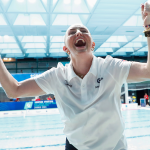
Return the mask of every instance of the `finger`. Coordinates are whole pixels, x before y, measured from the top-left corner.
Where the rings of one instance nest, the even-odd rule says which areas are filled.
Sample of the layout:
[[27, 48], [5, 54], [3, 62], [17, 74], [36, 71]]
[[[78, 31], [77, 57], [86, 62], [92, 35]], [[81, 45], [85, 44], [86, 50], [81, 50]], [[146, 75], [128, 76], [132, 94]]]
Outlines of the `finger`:
[[148, 14], [145, 10], [143, 13], [144, 16], [147, 16]]
[[146, 17], [145, 6], [142, 2], [141, 7], [141, 13], [143, 20], [145, 15]]
[[142, 7], [143, 11], [143, 15], [146, 16], [148, 15], [147, 8], [149, 4], [147, 3], [149, 2], [145, 2], [144, 5], [145, 6], [141, 6], [145, 8], [143, 9]]
[[144, 4], [142, 2], [141, 7], [141, 14], [144, 10]]
[[141, 14], [143, 21], [145, 17], [144, 12], [144, 4], [142, 2], [141, 7]]

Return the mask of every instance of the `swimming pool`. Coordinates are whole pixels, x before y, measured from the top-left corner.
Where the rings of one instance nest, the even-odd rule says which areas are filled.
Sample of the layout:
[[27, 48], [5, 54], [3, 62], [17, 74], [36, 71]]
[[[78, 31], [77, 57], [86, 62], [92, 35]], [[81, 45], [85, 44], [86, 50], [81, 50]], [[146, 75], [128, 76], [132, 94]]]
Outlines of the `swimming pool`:
[[[65, 137], [62, 131], [64, 126], [63, 125], [59, 114], [54, 114], [50, 115], [29, 116], [23, 117], [24, 116], [16, 117], [4, 117], [0, 118], [0, 150], [30, 150], [28, 149], [35, 150], [63, 150], [65, 146]], [[138, 110], [130, 110], [122, 111], [122, 114], [125, 120], [126, 127], [125, 131], [128, 143], [129, 149], [130, 150], [150, 150], [150, 110], [146, 110], [140, 109]]]
[[126, 129], [125, 127], [125, 132], [128, 144], [129, 150], [150, 150], [150, 110], [146, 110], [140, 109], [138, 110], [133, 110], [123, 111], [122, 113], [125, 121]]

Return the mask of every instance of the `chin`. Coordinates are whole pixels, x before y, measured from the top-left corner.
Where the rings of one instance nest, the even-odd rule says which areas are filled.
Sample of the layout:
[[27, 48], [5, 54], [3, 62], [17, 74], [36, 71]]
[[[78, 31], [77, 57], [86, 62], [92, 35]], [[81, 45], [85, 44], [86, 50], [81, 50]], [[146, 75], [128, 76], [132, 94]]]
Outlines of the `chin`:
[[79, 53], [87, 52], [87, 49], [82, 49], [84, 50], [78, 50], [78, 54]]
[[80, 49], [75, 49], [76, 53], [83, 53], [87, 52], [87, 49], [82, 49], [78, 50]]
[[75, 51], [80, 52], [87, 52], [88, 50], [86, 46], [82, 47], [75, 47]]

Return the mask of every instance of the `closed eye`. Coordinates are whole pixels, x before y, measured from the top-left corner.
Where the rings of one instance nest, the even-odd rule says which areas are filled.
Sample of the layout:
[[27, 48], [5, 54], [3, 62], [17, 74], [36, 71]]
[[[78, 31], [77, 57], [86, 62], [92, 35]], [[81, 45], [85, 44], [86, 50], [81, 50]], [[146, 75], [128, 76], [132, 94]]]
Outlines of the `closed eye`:
[[79, 30], [83, 33], [87, 33], [87, 30]]
[[70, 30], [69, 35], [75, 34], [76, 32], [76, 30]]
[[69, 35], [77, 33], [74, 31], [72, 32], [70, 32]]
[[[76, 33], [77, 31], [77, 29], [70, 29], [70, 31], [68, 35], [71, 35]], [[87, 32], [89, 31], [84, 28], [80, 28], [80, 31], [83, 33], [89, 33]]]

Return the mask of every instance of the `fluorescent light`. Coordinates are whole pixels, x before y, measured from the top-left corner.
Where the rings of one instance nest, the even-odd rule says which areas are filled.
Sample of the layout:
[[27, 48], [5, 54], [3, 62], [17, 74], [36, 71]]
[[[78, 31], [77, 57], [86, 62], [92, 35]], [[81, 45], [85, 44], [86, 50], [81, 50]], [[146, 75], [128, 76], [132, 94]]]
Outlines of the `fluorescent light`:
[[27, 0], [31, 3], [35, 3], [37, 1], [35, 0]]
[[2, 37], [3, 36], [0, 36], [0, 40]]
[[[47, 4], [47, 0], [42, 0], [42, 1], [46, 6]], [[50, 0], [48, 0], [48, 1], [49, 1]]]
[[70, 0], [64, 0], [65, 5], [66, 4], [69, 4], [70, 2]]
[[142, 35], [139, 35], [139, 37], [142, 37]]
[[41, 0], [45, 3], [47, 3], [47, 0]]
[[98, 0], [87, 0], [88, 5], [93, 8], [95, 4], [97, 1]]
[[24, 2], [24, 0], [16, 0], [20, 3]]
[[11, 0], [2, 0], [2, 3], [7, 3]]
[[74, 0], [74, 2], [77, 6], [78, 5], [81, 3], [81, 0]]
[[11, 58], [8, 59], [11, 60]]
[[53, 5], [55, 5], [57, 1], [58, 0], [53, 0]]
[[5, 34], [4, 39], [8, 40], [10, 38], [8, 37], [10, 36], [6, 35]]

